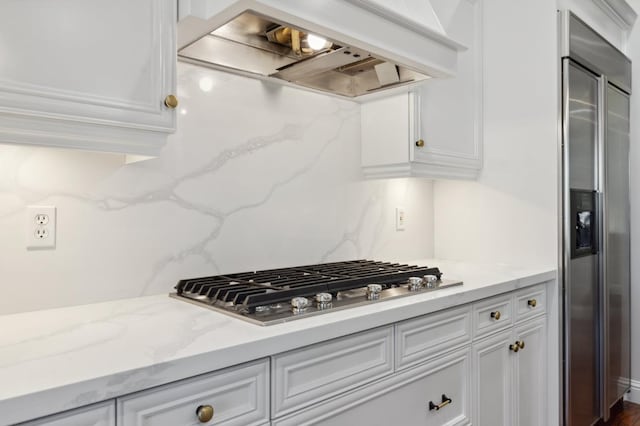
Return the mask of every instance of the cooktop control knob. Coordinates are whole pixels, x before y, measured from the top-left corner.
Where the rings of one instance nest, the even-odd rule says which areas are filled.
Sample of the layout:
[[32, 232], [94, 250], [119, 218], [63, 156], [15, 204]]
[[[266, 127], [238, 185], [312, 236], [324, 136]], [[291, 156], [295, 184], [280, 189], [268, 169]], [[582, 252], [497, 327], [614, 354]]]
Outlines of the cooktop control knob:
[[331, 307], [332, 305], [332, 295], [329, 293], [318, 293], [315, 297], [317, 309], [326, 309]]
[[291, 299], [292, 312], [297, 314], [298, 313], [304, 312], [309, 305], [310, 304], [308, 299], [304, 297], [295, 297]]
[[367, 284], [367, 289], [366, 296], [368, 300], [375, 300], [379, 299], [380, 295], [380, 293], [382, 290], [382, 285], [378, 284], [369, 284], [368, 286]]
[[429, 289], [437, 288], [438, 286], [438, 280], [437, 276], [433, 275], [425, 275], [424, 278], [425, 284], [426, 282], [426, 287]]
[[411, 291], [416, 291], [420, 290], [423, 286], [424, 281], [422, 278], [418, 277], [409, 277], [408, 280], [408, 290]]

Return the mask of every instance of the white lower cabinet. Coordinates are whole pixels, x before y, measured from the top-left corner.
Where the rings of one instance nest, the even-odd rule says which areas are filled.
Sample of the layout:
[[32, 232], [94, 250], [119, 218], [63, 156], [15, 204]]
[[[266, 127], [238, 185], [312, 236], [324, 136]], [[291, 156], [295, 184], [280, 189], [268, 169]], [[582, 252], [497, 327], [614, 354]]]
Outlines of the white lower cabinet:
[[116, 426], [116, 416], [115, 401], [112, 400], [101, 403], [95, 404], [39, 419], [20, 424], [20, 426], [112, 426]]
[[546, 345], [547, 340], [546, 333], [546, 317], [517, 326], [513, 332], [518, 342], [524, 342], [524, 347], [513, 357], [515, 366], [514, 374], [515, 388], [514, 397], [515, 420], [513, 424], [521, 426], [546, 426], [546, 376], [547, 372], [546, 365], [547, 350]]
[[118, 399], [118, 426], [184, 426], [189, 425], [250, 426], [261, 426], [269, 421], [269, 360], [255, 362], [155, 388]]
[[272, 421], [272, 426], [301, 426], [312, 425], [335, 426], [360, 425], [375, 426], [401, 425], [406, 426], [449, 426], [470, 424], [470, 368], [471, 360], [469, 348], [463, 348], [426, 364], [407, 370], [309, 408], [300, 410], [293, 415]]
[[22, 424], [28, 426], [214, 426], [349, 426], [353, 425], [384, 426], [395, 425], [418, 426], [546, 426], [547, 384], [546, 360], [547, 350], [546, 284], [523, 289], [339, 338], [274, 355], [269, 359], [263, 359], [149, 389], [105, 402]]
[[474, 424], [481, 426], [508, 426], [512, 425], [525, 426], [544, 426], [546, 417], [546, 317], [520, 324], [510, 329], [480, 340], [473, 344], [473, 360]]

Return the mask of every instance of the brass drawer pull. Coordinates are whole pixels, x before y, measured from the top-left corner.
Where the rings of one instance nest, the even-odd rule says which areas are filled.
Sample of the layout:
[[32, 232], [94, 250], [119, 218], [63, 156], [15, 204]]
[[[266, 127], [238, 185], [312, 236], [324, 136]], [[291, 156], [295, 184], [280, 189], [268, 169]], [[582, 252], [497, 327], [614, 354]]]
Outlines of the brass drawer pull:
[[490, 316], [492, 316], [490, 317], [496, 320], [499, 320], [501, 318], [501, 314], [500, 311], [493, 311], [495, 312], [491, 312]]
[[520, 349], [519, 345], [517, 344], [511, 344], [510, 346], [509, 344], [509, 349], [514, 352], [517, 353]]
[[520, 349], [524, 349], [525, 347], [525, 342], [523, 341], [516, 341], [515, 343]]
[[201, 423], [206, 423], [210, 421], [213, 417], [214, 415], [214, 408], [210, 405], [202, 405], [197, 407], [196, 412], [198, 419]]
[[415, 142], [416, 146], [419, 147], [424, 147], [425, 143], [423, 139], [419, 139], [419, 140]]
[[452, 403], [452, 399], [447, 397], [445, 394], [442, 394], [442, 401], [441, 403], [436, 405], [431, 401], [429, 401], [429, 409], [430, 411], [435, 410], [437, 411], [448, 405]]
[[535, 299], [529, 299], [527, 303], [529, 307], [534, 308], [537, 306], [537, 300]]

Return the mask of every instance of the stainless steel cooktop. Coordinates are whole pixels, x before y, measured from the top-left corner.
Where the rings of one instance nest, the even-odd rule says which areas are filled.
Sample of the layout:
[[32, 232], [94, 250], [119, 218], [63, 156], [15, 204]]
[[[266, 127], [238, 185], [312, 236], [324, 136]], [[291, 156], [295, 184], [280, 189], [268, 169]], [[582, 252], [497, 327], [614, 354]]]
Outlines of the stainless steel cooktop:
[[436, 267], [417, 266], [366, 260], [357, 260], [251, 272], [239, 273], [181, 280], [176, 286], [176, 292], [170, 296], [221, 312], [260, 325], [269, 325], [320, 314], [383, 301], [395, 298], [415, 295], [464, 284], [460, 281], [443, 280], [441, 271]]

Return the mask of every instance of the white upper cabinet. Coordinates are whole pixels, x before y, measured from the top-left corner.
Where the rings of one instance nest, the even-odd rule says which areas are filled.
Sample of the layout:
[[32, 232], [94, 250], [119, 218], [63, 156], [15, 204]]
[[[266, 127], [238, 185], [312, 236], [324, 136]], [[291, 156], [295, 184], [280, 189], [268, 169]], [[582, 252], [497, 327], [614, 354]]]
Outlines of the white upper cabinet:
[[0, 2], [0, 143], [30, 144], [148, 155], [156, 155], [166, 140], [166, 134], [175, 130], [175, 110], [165, 105], [166, 96], [175, 95], [176, 71], [176, 4], [174, 0], [7, 0]]
[[436, 178], [452, 178], [475, 179], [482, 167], [483, 49], [482, 0], [443, 0], [431, 2], [448, 34], [469, 48], [459, 53], [457, 75], [449, 79], [431, 79], [409, 92], [362, 104], [362, 162], [364, 174], [368, 177], [422, 176]]

